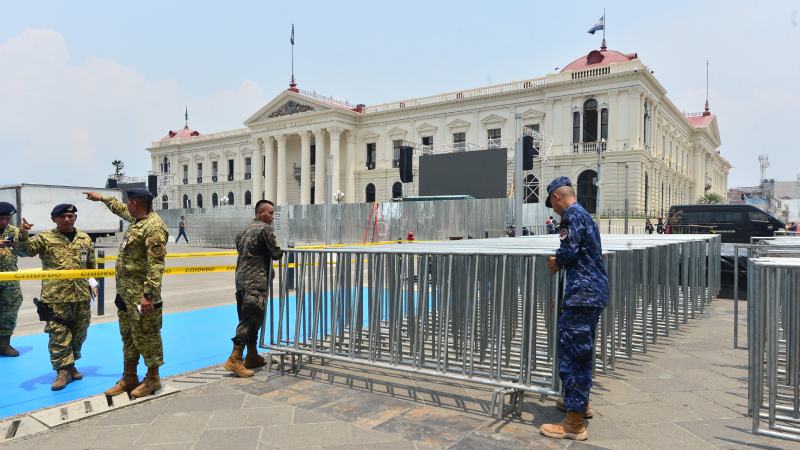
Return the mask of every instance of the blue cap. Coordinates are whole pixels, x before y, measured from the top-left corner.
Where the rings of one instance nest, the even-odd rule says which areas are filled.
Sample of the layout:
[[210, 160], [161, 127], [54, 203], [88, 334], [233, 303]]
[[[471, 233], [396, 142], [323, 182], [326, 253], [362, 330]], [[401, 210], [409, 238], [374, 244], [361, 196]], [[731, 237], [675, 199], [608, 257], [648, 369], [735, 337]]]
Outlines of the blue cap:
[[70, 204], [60, 204], [55, 206], [51, 212], [51, 217], [56, 217], [66, 213], [76, 213], [77, 209], [74, 205]]
[[16, 213], [17, 212], [15, 208], [11, 203], [5, 202], [0, 202], [0, 216], [12, 215]]
[[127, 198], [140, 198], [153, 199], [154, 195], [147, 189], [143, 188], [134, 188], [136, 189], [131, 189], [127, 191]]
[[550, 197], [551, 193], [555, 190], [561, 187], [566, 186], [573, 186], [569, 178], [564, 176], [560, 176], [562, 177], [558, 177], [552, 181], [550, 183], [547, 187], [547, 198], [545, 202], [546, 207], [552, 208]]

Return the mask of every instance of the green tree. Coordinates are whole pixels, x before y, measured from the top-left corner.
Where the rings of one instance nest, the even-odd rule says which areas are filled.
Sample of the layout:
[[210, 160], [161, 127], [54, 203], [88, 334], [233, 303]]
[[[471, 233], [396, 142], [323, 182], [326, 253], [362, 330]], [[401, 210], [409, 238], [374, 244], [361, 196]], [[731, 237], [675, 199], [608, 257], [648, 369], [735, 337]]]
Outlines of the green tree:
[[719, 194], [713, 193], [706, 193], [697, 199], [697, 204], [717, 204], [722, 203], [723, 199]]

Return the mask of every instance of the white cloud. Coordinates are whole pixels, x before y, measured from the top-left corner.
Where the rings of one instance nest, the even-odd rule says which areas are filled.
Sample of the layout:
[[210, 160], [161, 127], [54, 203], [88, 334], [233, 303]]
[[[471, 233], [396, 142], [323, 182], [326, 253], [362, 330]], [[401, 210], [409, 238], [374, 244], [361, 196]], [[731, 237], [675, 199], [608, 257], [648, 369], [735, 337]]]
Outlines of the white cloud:
[[216, 92], [205, 97], [195, 98], [189, 95], [176, 80], [150, 80], [135, 69], [107, 59], [90, 58], [79, 64], [70, 60], [68, 45], [58, 32], [42, 29], [27, 29], [20, 34], [0, 44], [0, 135], [0, 146], [4, 159], [0, 184], [21, 183], [67, 184], [101, 186], [112, 169], [110, 162], [116, 158], [125, 161], [127, 175], [144, 176], [150, 168], [149, 156], [144, 148], [173, 129], [181, 127], [183, 108], [188, 103], [190, 111], [190, 125], [202, 132], [213, 132], [242, 126], [241, 122], [265, 103], [263, 91], [254, 81], [244, 81], [237, 87]]

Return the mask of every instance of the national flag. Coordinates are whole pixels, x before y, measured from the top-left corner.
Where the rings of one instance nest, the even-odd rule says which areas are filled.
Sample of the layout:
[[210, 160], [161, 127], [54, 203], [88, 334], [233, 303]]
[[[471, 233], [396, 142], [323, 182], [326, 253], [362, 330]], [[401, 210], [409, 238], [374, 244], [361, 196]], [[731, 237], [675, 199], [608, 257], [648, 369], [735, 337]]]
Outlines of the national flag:
[[292, 24], [291, 34], [290, 41], [290, 42], [293, 46], [295, 42], [294, 37], [295, 36], [294, 31], [294, 25]]
[[598, 20], [596, 24], [587, 31], [589, 34], [593, 34], [597, 31], [604, 30], [604, 16], [601, 16]]

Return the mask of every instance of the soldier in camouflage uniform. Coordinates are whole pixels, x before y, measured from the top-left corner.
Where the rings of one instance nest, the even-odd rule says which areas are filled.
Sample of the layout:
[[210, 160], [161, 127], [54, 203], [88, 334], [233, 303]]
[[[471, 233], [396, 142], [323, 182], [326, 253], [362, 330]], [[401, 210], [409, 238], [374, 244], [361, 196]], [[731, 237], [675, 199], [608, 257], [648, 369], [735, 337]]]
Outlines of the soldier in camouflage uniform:
[[[163, 221], [152, 209], [153, 195], [146, 189], [127, 190], [127, 205], [112, 197], [104, 197], [95, 192], [87, 192], [87, 199], [94, 201], [102, 201], [114, 214], [131, 223], [124, 235], [116, 264], [116, 282], [117, 296], [115, 302], [118, 308], [119, 326], [123, 344], [124, 370], [122, 378], [104, 393], [111, 396], [129, 392], [131, 399], [153, 394], [161, 388], [159, 368], [163, 363], [163, 351], [161, 335], [162, 312], [161, 284], [165, 265], [167, 230]], [[147, 375], [140, 384], [138, 379], [137, 368], [140, 354], [148, 368]]]
[[[75, 362], [80, 358], [82, 345], [86, 338], [91, 319], [90, 294], [87, 278], [74, 279], [47, 279], [42, 281], [41, 300], [46, 306], [48, 314], [45, 330], [49, 336], [48, 348], [52, 367], [58, 373], [51, 387], [56, 392], [62, 389], [73, 380], [79, 380], [84, 377], [75, 367]], [[75, 270], [96, 268], [94, 245], [87, 234], [77, 230], [74, 226], [77, 216], [77, 208], [70, 204], [59, 204], [51, 211], [51, 219], [57, 224], [55, 229], [43, 232], [29, 239], [27, 230], [21, 231], [18, 247], [27, 256], [40, 256], [43, 270]]]
[[589, 436], [583, 419], [593, 417], [588, 400], [592, 381], [592, 366], [595, 343], [595, 333], [599, 318], [608, 301], [609, 289], [598, 228], [586, 210], [577, 203], [571, 181], [565, 177], [558, 177], [547, 186], [548, 196], [545, 206], [552, 207], [562, 218], [560, 225], [560, 246], [555, 255], [548, 258], [548, 265], [553, 273], [563, 269], [567, 271], [563, 305], [558, 321], [558, 339], [559, 373], [564, 389], [564, 400], [557, 403], [558, 407], [568, 413], [561, 424], [545, 424], [540, 427], [540, 432], [546, 436], [559, 439], [585, 440]]
[[[237, 237], [236, 242], [238, 254], [235, 278], [236, 288], [237, 310], [240, 320], [233, 338], [233, 350], [229, 358], [224, 364], [225, 368], [240, 377], [251, 377], [255, 373], [249, 369], [263, 366], [266, 360], [257, 353], [257, 338], [264, 316], [267, 293], [267, 284], [271, 282], [273, 276], [272, 261], [281, 258], [282, 252], [278, 245], [271, 225], [274, 218], [274, 204], [267, 200], [260, 200], [255, 207], [255, 219]], [[243, 361], [242, 357], [245, 345], [247, 349], [247, 358]]]
[[[19, 356], [19, 352], [11, 346], [10, 340], [15, 328], [19, 309], [22, 302], [22, 295], [20, 289], [19, 281], [0, 281], [0, 356], [11, 357]], [[18, 242], [20, 229], [10, 224], [11, 218], [17, 211], [12, 204], [5, 202], [0, 202], [0, 272], [14, 272], [18, 270], [17, 263], [19, 252], [14, 243]]]

